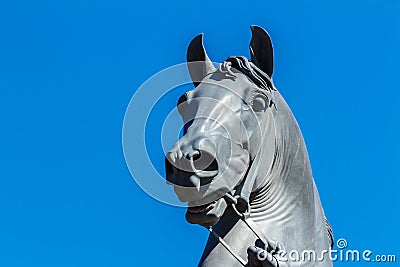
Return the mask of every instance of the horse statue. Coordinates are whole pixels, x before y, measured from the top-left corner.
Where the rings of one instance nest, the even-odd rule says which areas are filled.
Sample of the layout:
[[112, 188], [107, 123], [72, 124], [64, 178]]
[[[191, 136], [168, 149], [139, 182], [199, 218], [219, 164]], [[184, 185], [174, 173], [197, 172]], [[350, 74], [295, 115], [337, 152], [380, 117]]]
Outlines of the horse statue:
[[188, 204], [186, 218], [188, 222], [206, 227], [211, 232], [198, 266], [331, 266], [330, 249], [333, 244], [332, 231], [326, 219], [312, 175], [308, 154], [300, 129], [289, 107], [272, 82], [273, 66], [273, 49], [269, 34], [259, 26], [251, 26], [252, 34], [250, 45], [251, 61], [242, 56], [230, 56], [216, 68], [207, 55], [203, 45], [203, 34], [199, 35], [192, 40], [187, 51], [187, 65], [195, 88], [181, 96], [178, 101], [177, 108], [184, 121], [183, 136], [166, 155], [165, 162], [167, 183], [172, 185], [179, 200]]

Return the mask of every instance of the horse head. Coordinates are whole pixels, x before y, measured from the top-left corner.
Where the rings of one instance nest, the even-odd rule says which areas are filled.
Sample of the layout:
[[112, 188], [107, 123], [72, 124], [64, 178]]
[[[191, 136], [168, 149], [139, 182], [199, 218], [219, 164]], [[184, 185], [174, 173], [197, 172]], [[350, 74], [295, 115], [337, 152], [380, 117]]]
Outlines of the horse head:
[[[270, 38], [266, 31], [259, 27], [252, 26], [252, 39], [250, 45], [251, 62], [244, 57], [230, 57], [216, 68], [208, 56], [203, 45], [203, 34], [199, 35], [192, 40], [187, 51], [187, 61], [189, 72], [195, 88], [180, 97], [177, 106], [184, 122], [184, 135], [166, 155], [166, 177], [168, 182], [174, 186], [175, 193], [181, 201], [189, 203], [186, 217], [189, 222], [207, 226], [215, 225], [223, 214], [227, 206], [226, 196], [235, 194], [246, 179], [259, 151], [268, 119], [268, 110], [274, 108], [273, 91], [275, 90], [271, 78], [273, 71], [273, 52]], [[245, 206], [249, 199], [245, 199]]]

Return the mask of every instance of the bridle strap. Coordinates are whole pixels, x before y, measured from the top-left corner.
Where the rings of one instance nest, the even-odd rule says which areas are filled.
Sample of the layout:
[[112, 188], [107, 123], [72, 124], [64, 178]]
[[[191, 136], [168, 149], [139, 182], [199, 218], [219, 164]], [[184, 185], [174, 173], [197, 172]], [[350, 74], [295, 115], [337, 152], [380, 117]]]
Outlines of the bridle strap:
[[[229, 192], [225, 194], [224, 198], [231, 206], [235, 212], [245, 224], [256, 236], [260, 240], [266, 245], [266, 248], [272, 248], [272, 251], [276, 250], [277, 244], [269, 240], [250, 217], [251, 210], [250, 203], [250, 197], [256, 177], [258, 173], [261, 158], [263, 153], [260, 145], [249, 167], [249, 170], [244, 179], [236, 189], [234, 193]], [[246, 266], [247, 262], [231, 248], [231, 246], [224, 241], [222, 237], [217, 234], [211, 227], [206, 227], [207, 229], [230, 254], [244, 266]], [[268, 113], [265, 127], [267, 128], [271, 127], [270, 122], [272, 113]], [[261, 134], [261, 140], [265, 141], [265, 136], [269, 131], [271, 129], [264, 129]], [[272, 85], [272, 82], [269, 78], [269, 81]], [[243, 68], [241, 70], [243, 73]]]
[[234, 211], [239, 217], [246, 225], [256, 236], [259, 239], [266, 245], [267, 245], [273, 249], [275, 249], [277, 244], [276, 244], [266, 237], [264, 233], [249, 216], [250, 216], [251, 210], [251, 206], [248, 204], [245, 212], [240, 212], [237, 207], [238, 203], [237, 200], [240, 198], [230, 196], [225, 198], [226, 201], [231, 204], [231, 206]]
[[[248, 210], [244, 213], [240, 213], [236, 206], [238, 201], [233, 201], [238, 199], [231, 196], [226, 198], [228, 202], [232, 200], [231, 205], [233, 209], [245, 224], [256, 236], [260, 240], [264, 243], [266, 247], [265, 249], [268, 251], [267, 249], [272, 252], [276, 251], [278, 247], [278, 244], [268, 239], [256, 224], [250, 217], [249, 219], [250, 211], [250, 205], [248, 205]], [[231, 246], [223, 240], [223, 238], [216, 233], [211, 227], [206, 227], [207, 229], [218, 241], [235, 259], [239, 261], [241, 265], [246, 266], [247, 262], [231, 248]], [[278, 264], [277, 260], [271, 252], [272, 256], [277, 263]]]
[[218, 235], [215, 231], [213, 231], [212, 227], [206, 227], [209, 231], [218, 241], [223, 246], [224, 246], [227, 251], [236, 259], [244, 266], [246, 266], [247, 263], [246, 262], [240, 255], [236, 254], [230, 246], [230, 245], [225, 242], [222, 237]]
[[[276, 250], [277, 246], [276, 242], [270, 241], [256, 224], [250, 217], [251, 210], [250, 201], [250, 196], [259, 168], [260, 160], [262, 157], [262, 150], [260, 146], [256, 154], [254, 159], [251, 163], [247, 175], [235, 191], [234, 193], [228, 192], [224, 197], [225, 201], [230, 204], [234, 211], [245, 224], [256, 236], [260, 240], [267, 246], [265, 247], [272, 249], [272, 252]], [[228, 252], [244, 266], [246, 266], [246, 261], [242, 258], [238, 254], [234, 252], [230, 245], [225, 242], [222, 237], [217, 234], [211, 227], [206, 227], [208, 230]], [[265, 129], [262, 135], [262, 140], [265, 140], [265, 135], [269, 129]], [[269, 113], [267, 120], [266, 127], [270, 127], [269, 125], [269, 121], [271, 118]]]
[[[245, 177], [241, 183], [235, 191], [234, 196], [237, 200], [238, 203], [235, 202], [241, 212], [244, 213], [246, 208], [249, 208], [248, 212], [250, 215], [250, 205], [249, 207], [250, 200], [250, 196], [252, 192], [253, 188], [259, 169], [261, 162], [260, 162], [263, 157], [262, 145], [260, 144], [258, 148], [254, 158], [252, 162], [250, 163], [249, 170]], [[265, 128], [261, 133], [261, 139], [263, 143], [267, 141], [266, 135], [268, 135], [272, 129], [270, 124], [273, 119], [271, 112], [268, 108], [267, 113]], [[230, 191], [225, 195], [229, 198]]]

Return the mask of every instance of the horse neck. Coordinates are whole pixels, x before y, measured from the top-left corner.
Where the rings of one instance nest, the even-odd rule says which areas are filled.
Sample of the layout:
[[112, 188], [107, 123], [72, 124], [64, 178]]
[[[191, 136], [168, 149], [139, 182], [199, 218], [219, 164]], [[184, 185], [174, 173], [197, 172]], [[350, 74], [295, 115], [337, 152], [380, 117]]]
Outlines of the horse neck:
[[[269, 155], [273, 154], [273, 156], [263, 160], [260, 164], [262, 165], [259, 174], [256, 179], [251, 201], [255, 212], [261, 205], [265, 210], [265, 206], [275, 207], [274, 202], [288, 202], [280, 204], [284, 206], [288, 203], [296, 201], [293, 197], [299, 197], [299, 193], [304, 196], [313, 194], [313, 182], [309, 160], [303, 137], [296, 121], [289, 107], [278, 92], [274, 92], [276, 108], [272, 108], [272, 122], [275, 129], [273, 142], [266, 142], [262, 149], [264, 155]], [[298, 188], [303, 185], [307, 185], [304, 191], [299, 192]]]
[[[311, 249], [317, 252], [328, 249], [329, 245], [322, 208], [319, 202], [319, 198], [313, 182], [307, 151], [299, 128], [288, 106], [277, 92], [275, 98], [277, 109], [273, 113], [275, 132], [273, 142], [264, 142], [262, 147], [264, 155], [268, 152], [273, 154], [270, 161], [260, 162], [262, 167], [255, 181], [256, 185], [250, 197], [251, 212], [250, 216], [265, 236], [272, 240], [281, 242], [285, 247], [286, 251], [303, 251]], [[247, 247], [253, 244], [257, 238], [245, 223], [241, 221], [231, 209], [227, 209], [224, 215], [214, 228], [232, 248], [236, 252], [245, 259]], [[210, 236], [199, 266], [220, 266], [222, 258], [225, 266], [239, 266], [236, 261], [216, 239]], [[332, 266], [328, 261], [317, 266]], [[307, 266], [316, 266], [307, 262]]]

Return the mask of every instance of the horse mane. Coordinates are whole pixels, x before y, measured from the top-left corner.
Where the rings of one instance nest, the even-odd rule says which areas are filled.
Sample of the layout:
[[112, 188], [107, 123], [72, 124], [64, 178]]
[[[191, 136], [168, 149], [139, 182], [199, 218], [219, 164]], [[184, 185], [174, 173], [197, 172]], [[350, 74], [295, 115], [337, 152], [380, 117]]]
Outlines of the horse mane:
[[[231, 70], [232, 67], [244, 74], [260, 88], [266, 90], [270, 93], [277, 90], [274, 85], [271, 78], [266, 73], [261, 70], [253, 63], [249, 61], [246, 57], [242, 56], [231, 56], [226, 59], [219, 67], [219, 71], [229, 76], [236, 77], [236, 76]], [[333, 248], [334, 244], [334, 238], [332, 228], [328, 221], [326, 217], [324, 217], [326, 227], [330, 242], [330, 247]]]
[[232, 76], [235, 76], [230, 69], [232, 67], [243, 73], [245, 75], [259, 87], [259, 88], [267, 90], [270, 92], [273, 90], [276, 91], [276, 89], [273, 84], [271, 77], [270, 77], [251, 62], [244, 56], [230, 56], [220, 65], [219, 70], [224, 73], [228, 74]]

